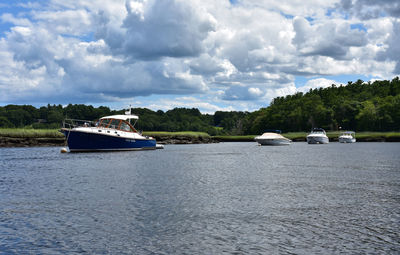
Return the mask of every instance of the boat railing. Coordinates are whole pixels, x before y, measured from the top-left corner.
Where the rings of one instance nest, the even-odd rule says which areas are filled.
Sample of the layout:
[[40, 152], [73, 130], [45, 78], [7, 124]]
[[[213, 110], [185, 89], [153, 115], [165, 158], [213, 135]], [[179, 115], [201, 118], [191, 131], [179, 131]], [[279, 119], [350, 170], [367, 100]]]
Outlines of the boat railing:
[[273, 129], [265, 129], [263, 133], [275, 133], [280, 134], [283, 132], [281, 130]]
[[63, 128], [70, 129], [78, 127], [97, 127], [96, 122], [86, 120], [72, 119], [65, 119], [62, 126]]
[[355, 138], [355, 132], [353, 131], [344, 131], [339, 135], [344, 136], [353, 136], [351, 137]]

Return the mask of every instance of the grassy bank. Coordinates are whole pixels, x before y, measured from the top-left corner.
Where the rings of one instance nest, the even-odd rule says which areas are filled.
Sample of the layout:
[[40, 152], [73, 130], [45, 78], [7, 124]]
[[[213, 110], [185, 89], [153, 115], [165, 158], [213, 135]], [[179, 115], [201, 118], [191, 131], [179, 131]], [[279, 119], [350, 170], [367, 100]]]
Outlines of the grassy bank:
[[144, 130], [143, 135], [157, 137], [162, 137], [160, 136], [167, 137], [173, 137], [182, 136], [198, 138], [202, 137], [205, 138], [210, 138], [210, 135], [204, 132], [195, 132], [191, 131], [179, 132], [175, 132], [157, 131], [145, 131]]
[[[357, 132], [356, 135], [356, 139], [359, 141], [400, 141], [400, 132]], [[214, 136], [213, 138], [219, 141], [224, 142], [231, 142], [238, 141], [236, 142], [254, 141], [254, 137], [258, 135], [245, 135], [243, 136]], [[290, 132], [282, 134], [282, 135], [294, 141], [305, 141], [308, 134], [307, 132]], [[327, 132], [327, 135], [331, 141], [337, 141], [339, 136], [341, 132], [337, 131]]]
[[[12, 128], [6, 128], [4, 129], [0, 128], [0, 137], [24, 138], [61, 138], [65, 136], [57, 129], [34, 129]], [[162, 137], [174, 137], [181, 136], [197, 138], [210, 138], [210, 135], [204, 132], [194, 132], [190, 131], [182, 132], [170, 132], [150, 131], [146, 131], [142, 134], [147, 136]]]
[[61, 138], [65, 136], [57, 130], [59, 129], [32, 129], [12, 128], [7, 128], [5, 129], [0, 129], [0, 137], [21, 138]]
[[254, 141], [254, 137], [257, 135], [245, 135], [243, 136], [213, 136], [212, 138], [218, 141], [223, 142], [241, 142]]
[[372, 140], [376, 140], [395, 141], [400, 141], [400, 132], [358, 132], [360, 133], [356, 133], [356, 139], [359, 140], [367, 140], [365, 141]]
[[64, 135], [57, 130], [59, 129], [0, 129], [0, 147], [25, 147], [48, 146], [61, 146], [65, 145]]
[[[155, 137], [159, 141], [163, 141], [166, 143], [190, 143], [194, 141], [196, 143], [216, 141], [225, 142], [237, 142], [254, 141], [254, 137], [258, 135], [230, 136], [211, 136], [204, 132], [194, 132], [190, 131], [184, 132], [169, 132], [147, 131], [142, 133], [147, 136]], [[0, 137], [14, 139], [51, 139], [53, 138], [60, 139], [64, 138], [63, 134], [58, 131], [58, 129], [24, 129], [21, 128], [17, 129], [0, 129]], [[387, 141], [400, 142], [400, 132], [357, 132], [356, 135], [357, 141]], [[282, 134], [282, 135], [294, 141], [306, 141], [307, 132], [290, 132]], [[337, 131], [333, 132], [326, 132], [331, 141], [337, 141], [340, 132]]]
[[157, 143], [164, 144], [191, 144], [206, 143], [210, 143], [214, 142], [214, 140], [209, 134], [202, 132], [193, 132], [189, 131], [185, 132], [157, 132], [153, 131], [155, 132], [143, 132], [143, 135], [145, 135], [153, 137], [157, 140]]

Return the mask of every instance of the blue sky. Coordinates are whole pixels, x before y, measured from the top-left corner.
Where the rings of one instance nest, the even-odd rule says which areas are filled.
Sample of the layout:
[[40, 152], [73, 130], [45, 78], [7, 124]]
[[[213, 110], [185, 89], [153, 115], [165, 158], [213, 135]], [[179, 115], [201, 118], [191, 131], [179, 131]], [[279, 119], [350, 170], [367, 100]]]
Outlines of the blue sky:
[[274, 97], [307, 91], [311, 88], [325, 87], [335, 84], [345, 84], [349, 81], [364, 80], [391, 79], [400, 74], [400, 3], [394, 0], [380, 1], [358, 0], [310, 1], [286, 0], [277, 1], [213, 0], [107, 0], [89, 1], [85, 0], [65, 1], [61, 0], [29, 1], [1, 0], [0, 8], [0, 105], [21, 104], [41, 105], [78, 103], [109, 106], [114, 109], [126, 108], [130, 104], [155, 110], [167, 110], [177, 107], [196, 107], [206, 114], [218, 111], [252, 111], [268, 106]]

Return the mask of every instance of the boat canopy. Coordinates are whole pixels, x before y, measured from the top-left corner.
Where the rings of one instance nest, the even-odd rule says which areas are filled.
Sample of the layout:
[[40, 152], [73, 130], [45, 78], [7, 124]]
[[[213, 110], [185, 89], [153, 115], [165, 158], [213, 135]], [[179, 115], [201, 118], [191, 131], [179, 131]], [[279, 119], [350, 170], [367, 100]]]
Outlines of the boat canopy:
[[132, 114], [130, 115], [115, 115], [107, 116], [100, 118], [100, 120], [105, 119], [118, 119], [123, 120], [136, 119], [136, 120], [140, 118], [136, 115], [132, 115]]
[[281, 134], [281, 130], [271, 129], [267, 129], [263, 131], [265, 132], [263, 133], [274, 133]]
[[264, 139], [275, 139], [286, 138], [281, 135], [277, 133], [270, 132], [266, 132], [264, 133], [260, 136], [259, 136], [255, 138]]
[[325, 130], [321, 128], [314, 128], [313, 127], [312, 132], [325, 132]]
[[355, 134], [355, 132], [353, 131], [343, 131], [342, 134]]

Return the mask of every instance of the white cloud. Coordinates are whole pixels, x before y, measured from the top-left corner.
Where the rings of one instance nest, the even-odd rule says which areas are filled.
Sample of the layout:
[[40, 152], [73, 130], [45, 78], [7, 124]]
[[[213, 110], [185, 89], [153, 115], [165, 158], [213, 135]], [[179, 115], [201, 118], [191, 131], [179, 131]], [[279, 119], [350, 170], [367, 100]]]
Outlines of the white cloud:
[[305, 93], [309, 91], [310, 89], [325, 88], [332, 86], [333, 84], [338, 86], [341, 84], [337, 82], [336, 81], [323, 78], [316, 78], [318, 79], [314, 79], [307, 81], [307, 83], [305, 85], [298, 88], [297, 89], [298, 92], [302, 92]]
[[389, 36], [388, 37], [387, 42], [387, 46], [388, 46], [378, 57], [384, 60], [388, 59], [396, 62], [396, 65], [394, 71], [395, 73], [400, 74], [400, 24], [400, 20], [399, 20], [393, 23], [393, 29]]
[[305, 18], [297, 17], [293, 20], [293, 24], [296, 34], [293, 41], [301, 55], [310, 56], [314, 55], [331, 57], [337, 59], [351, 58], [351, 56], [347, 56], [350, 49], [350, 47], [361, 47], [367, 45], [366, 32], [352, 29], [351, 30], [350, 23], [343, 21], [332, 21], [321, 24], [311, 25]]
[[258, 97], [264, 94], [263, 93], [259, 88], [255, 88], [251, 87], [247, 89], [249, 90], [248, 91], [250, 95], [258, 96]]
[[[39, 22], [45, 22], [46, 29], [50, 30], [56, 34], [66, 34], [74, 36], [85, 35], [83, 34], [91, 33], [92, 25], [92, 16], [88, 11], [83, 9], [73, 10], [51, 11], [37, 12], [33, 12], [33, 18]], [[47, 24], [53, 24], [52, 26], [48, 26]]]
[[31, 24], [31, 22], [26, 18], [17, 18], [13, 15], [9, 13], [5, 13], [0, 16], [0, 18], [1, 22], [6, 23], [11, 23], [17, 26], [30, 26]]
[[[105, 31], [99, 31], [97, 35], [99, 38], [104, 39], [114, 53], [122, 55], [127, 58], [140, 59], [158, 59], [162, 57], [178, 57], [197, 56], [204, 51], [202, 41], [207, 37], [208, 33], [214, 30], [215, 22], [214, 18], [208, 13], [184, 1], [164, 0], [166, 1], [149, 1], [135, 5], [129, 1], [126, 3], [127, 15], [119, 28], [110, 27], [107, 19], [104, 19], [103, 26]], [[119, 43], [116, 43], [114, 36], [118, 34]], [[144, 5], [140, 8], [134, 8], [132, 7]]]
[[[24, 4], [21, 13], [11, 12], [9, 6], [2, 8], [0, 15], [1, 22], [11, 26], [4, 31], [0, 31], [0, 102], [5, 103], [31, 102], [50, 103], [84, 103], [122, 101], [134, 97], [155, 95], [169, 97], [174, 95], [182, 101], [181, 106], [198, 106], [207, 111], [218, 109], [253, 110], [267, 105], [272, 98], [310, 89], [319, 86], [330, 86], [334, 81], [327, 79], [313, 79], [297, 90], [294, 83], [296, 76], [310, 77], [337, 76], [346, 74], [390, 78], [400, 73], [400, 53], [399, 47], [400, 21], [397, 12], [399, 5], [395, 0], [383, 3], [381, 16], [374, 15], [379, 5], [366, 0], [340, 1], [313, 0], [309, 1], [291, 0], [273, 1], [269, 0], [253, 1], [242, 0], [232, 5], [229, 1], [197, 0], [186, 1], [182, 0], [101, 0], [97, 1], [81, 0], [71, 1], [49, 0], [47, 4]], [[159, 100], [154, 104], [148, 100], [148, 105], [154, 108], [172, 106], [172, 102]]]
[[[334, 7], [335, 3], [339, 2], [339, 0], [328, 1], [324, 0], [311, 0], [307, 1], [297, 0], [282, 0], [278, 1], [270, 0], [260, 0], [255, 3], [262, 8], [268, 9], [283, 13], [287, 15], [298, 16], [316, 17], [320, 17], [325, 15], [327, 9]], [[245, 4], [252, 5], [255, 1], [243, 1]]]
[[373, 1], [369, 0], [341, 0], [336, 6], [346, 12], [346, 13], [364, 20], [370, 19], [374, 19], [382, 17], [384, 15], [400, 18], [400, 2], [397, 0]]
[[152, 109], [157, 109], [165, 111], [175, 108], [196, 108], [200, 110], [204, 114], [209, 113], [207, 114], [212, 114], [217, 111], [231, 111], [238, 110], [231, 106], [222, 107], [217, 105], [216, 102], [211, 101], [207, 102], [201, 99], [193, 97], [177, 97], [173, 99], [166, 98], [159, 100], [155, 103], [154, 102], [140, 101], [134, 101], [133, 107], [148, 107]]

